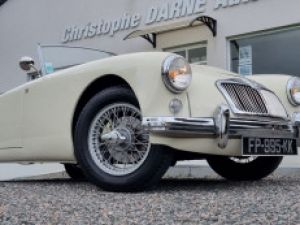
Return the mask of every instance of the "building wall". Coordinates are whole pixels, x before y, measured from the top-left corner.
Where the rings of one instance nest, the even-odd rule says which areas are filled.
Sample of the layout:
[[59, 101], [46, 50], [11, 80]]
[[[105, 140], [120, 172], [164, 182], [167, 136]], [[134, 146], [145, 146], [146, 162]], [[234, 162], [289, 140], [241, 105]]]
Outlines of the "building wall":
[[[56, 0], [29, 0], [23, 1], [9, 0], [0, 7], [0, 66], [1, 70], [0, 79], [0, 92], [10, 89], [26, 81], [26, 75], [17, 67], [20, 56], [29, 55], [37, 59], [36, 50], [37, 43], [48, 44], [61, 44], [64, 30], [71, 25], [83, 26], [90, 22], [98, 21], [99, 19], [112, 20], [121, 17], [124, 13], [133, 14], [139, 13], [142, 18], [140, 24], [136, 29], [144, 29], [148, 10], [152, 7], [163, 8], [165, 1], [161, 0], [148, 1], [144, 0], [118, 0], [104, 1], [94, 0], [86, 1], [66, 0], [62, 1]], [[237, 35], [300, 23], [300, 17], [299, 10], [300, 2], [296, 0], [285, 1], [281, 0], [251, 0], [247, 3], [242, 3], [234, 6], [215, 9], [216, 4], [223, 0], [199, 0], [205, 3], [205, 14], [215, 18], [218, 22], [218, 33], [215, 39], [205, 26], [197, 27], [163, 34], [158, 36], [158, 50], [170, 47], [202, 41], [208, 41], [208, 65], [224, 68], [228, 68], [228, 38]], [[154, 51], [149, 43], [140, 38], [123, 41], [125, 36], [133, 29], [117, 32], [114, 36], [104, 35], [67, 43], [68, 45], [83, 46], [103, 49], [120, 54], [141, 51]], [[244, 2], [241, 0], [228, 0], [228, 2]], [[176, 20], [161, 22], [162, 23], [170, 23]], [[177, 20], [189, 18], [186, 16]], [[170, 5], [175, 1], [169, 0]]]

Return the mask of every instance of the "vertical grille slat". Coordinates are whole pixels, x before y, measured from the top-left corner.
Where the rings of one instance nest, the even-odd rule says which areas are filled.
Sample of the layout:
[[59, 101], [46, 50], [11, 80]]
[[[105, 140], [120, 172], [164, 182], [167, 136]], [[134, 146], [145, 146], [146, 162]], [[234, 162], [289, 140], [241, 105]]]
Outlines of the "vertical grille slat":
[[254, 107], [257, 108], [259, 108], [260, 103], [258, 102], [253, 92], [252, 92], [250, 87], [246, 87], [246, 89], [245, 89], [250, 98], [252, 102]]
[[242, 105], [240, 100], [239, 99], [235, 90], [234, 89], [233, 85], [229, 84], [227, 85], [227, 89], [229, 92], [229, 94], [236, 104], [238, 104], [237, 108], [243, 108], [243, 105]]
[[268, 114], [268, 111], [266, 106], [258, 90], [255, 89], [250, 86], [244, 84], [234, 83], [221, 83], [222, 86], [231, 99], [236, 108], [240, 111], [243, 112], [251, 113]]

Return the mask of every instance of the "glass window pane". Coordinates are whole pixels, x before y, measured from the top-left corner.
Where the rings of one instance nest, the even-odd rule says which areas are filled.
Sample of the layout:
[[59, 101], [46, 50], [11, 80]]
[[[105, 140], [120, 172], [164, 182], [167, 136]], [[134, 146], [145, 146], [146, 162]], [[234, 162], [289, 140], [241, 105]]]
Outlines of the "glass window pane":
[[184, 51], [175, 51], [174, 53], [184, 57], [185, 59], [186, 57], [186, 51], [182, 50]]
[[293, 29], [291, 30], [283, 31], [270, 34], [262, 35], [249, 38], [234, 40], [230, 42], [231, 56], [231, 70], [235, 72], [241, 72], [246, 75], [251, 73], [256, 74], [287, 74], [300, 76], [300, 65], [299, 61], [300, 57], [300, 47], [299, 43], [300, 37], [300, 29]]
[[207, 61], [207, 51], [206, 47], [203, 47], [199, 48], [195, 48], [188, 50], [188, 61], [191, 63], [197, 63], [205, 61]]
[[41, 46], [40, 50], [44, 61], [39, 63], [43, 64], [44, 74], [48, 74], [58, 70], [64, 69], [69, 67], [82, 64], [87, 62], [104, 58], [112, 56], [112, 54], [96, 49], [87, 48], [81, 47], [56, 46], [55, 46], [48, 45], [46, 46]]

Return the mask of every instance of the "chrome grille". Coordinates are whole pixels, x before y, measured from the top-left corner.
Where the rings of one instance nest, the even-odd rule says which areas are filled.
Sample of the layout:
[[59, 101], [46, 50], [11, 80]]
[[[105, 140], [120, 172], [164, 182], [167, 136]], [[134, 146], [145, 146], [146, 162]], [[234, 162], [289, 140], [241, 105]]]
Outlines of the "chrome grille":
[[250, 86], [244, 84], [232, 83], [222, 83], [221, 85], [227, 93], [231, 99], [236, 108], [237, 109], [242, 112], [260, 114], [268, 114], [268, 111], [263, 99], [262, 98], [258, 90], [255, 89]]
[[231, 79], [218, 80], [216, 84], [221, 93], [223, 94], [229, 105], [233, 113], [240, 115], [258, 116], [269, 117], [275, 117], [283, 119], [288, 119], [288, 115], [286, 110], [282, 103], [276, 94], [260, 84], [245, 78], [229, 78]]

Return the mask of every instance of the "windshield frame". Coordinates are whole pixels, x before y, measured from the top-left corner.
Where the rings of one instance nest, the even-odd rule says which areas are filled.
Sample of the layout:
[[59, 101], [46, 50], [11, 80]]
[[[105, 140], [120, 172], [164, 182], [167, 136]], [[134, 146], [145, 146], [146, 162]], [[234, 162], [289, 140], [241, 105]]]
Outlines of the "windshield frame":
[[[38, 43], [37, 50], [40, 67], [41, 75], [43, 76], [49, 74], [46, 72], [45, 65], [45, 59], [43, 53], [43, 48], [53, 48], [57, 47], [58, 48], [75, 49], [81, 49], [88, 50], [92, 51], [105, 53], [112, 56], [116, 56], [118, 55], [114, 53], [109, 51], [92, 48], [89, 47], [77, 46], [62, 45], [56, 44], [42, 44]], [[69, 68], [69, 65], [68, 67], [65, 68]], [[77, 65], [72, 65], [75, 66]], [[62, 67], [61, 69], [63, 69]]]

